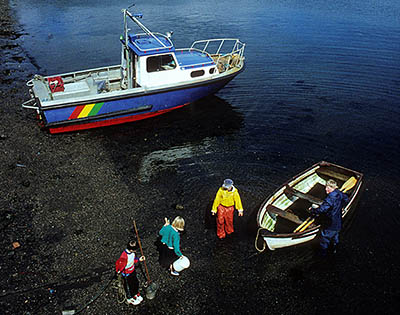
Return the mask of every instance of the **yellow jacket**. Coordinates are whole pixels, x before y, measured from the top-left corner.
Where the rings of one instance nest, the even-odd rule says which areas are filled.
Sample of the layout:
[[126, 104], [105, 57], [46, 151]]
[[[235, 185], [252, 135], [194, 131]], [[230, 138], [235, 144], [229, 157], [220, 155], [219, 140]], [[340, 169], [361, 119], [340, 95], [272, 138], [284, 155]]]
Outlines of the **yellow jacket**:
[[212, 212], [216, 213], [217, 212], [217, 208], [220, 204], [226, 207], [233, 206], [235, 206], [237, 210], [242, 211], [243, 209], [242, 203], [240, 197], [238, 190], [234, 187], [231, 191], [225, 190], [220, 187], [216, 195], [212, 208]]

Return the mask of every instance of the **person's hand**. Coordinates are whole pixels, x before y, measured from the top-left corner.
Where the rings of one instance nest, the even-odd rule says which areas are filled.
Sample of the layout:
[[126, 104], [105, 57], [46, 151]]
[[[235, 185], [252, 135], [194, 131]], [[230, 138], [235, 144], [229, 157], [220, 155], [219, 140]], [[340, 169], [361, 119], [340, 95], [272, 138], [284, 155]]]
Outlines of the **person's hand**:
[[243, 216], [243, 210], [238, 210], [238, 216]]
[[216, 213], [217, 212], [211, 211], [212, 215], [214, 216]]
[[117, 271], [117, 274], [120, 274], [121, 272], [122, 271]]
[[140, 262], [141, 260], [141, 262], [145, 260], [145, 256], [141, 256], [139, 259]]
[[168, 218], [164, 218], [165, 222], [164, 226], [171, 224], [170, 223], [169, 219]]

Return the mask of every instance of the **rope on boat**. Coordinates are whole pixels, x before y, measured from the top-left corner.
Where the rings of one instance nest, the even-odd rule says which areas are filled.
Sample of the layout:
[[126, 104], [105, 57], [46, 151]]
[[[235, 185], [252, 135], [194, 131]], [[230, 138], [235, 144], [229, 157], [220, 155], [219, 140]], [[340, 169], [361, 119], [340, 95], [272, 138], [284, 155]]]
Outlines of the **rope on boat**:
[[[30, 81], [36, 80], [40, 81], [44, 83], [46, 82], [45, 78], [43, 76], [36, 74], [35, 76], [34, 74], [33, 80]], [[28, 82], [30, 82], [29, 80]]]
[[257, 232], [257, 233], [255, 241], [255, 247], [257, 251], [261, 253], [262, 252], [264, 251], [266, 247], [265, 242], [264, 240], [263, 243], [263, 248], [261, 249], [259, 249], [257, 245], [260, 231], [264, 229], [265, 228], [259, 228]]

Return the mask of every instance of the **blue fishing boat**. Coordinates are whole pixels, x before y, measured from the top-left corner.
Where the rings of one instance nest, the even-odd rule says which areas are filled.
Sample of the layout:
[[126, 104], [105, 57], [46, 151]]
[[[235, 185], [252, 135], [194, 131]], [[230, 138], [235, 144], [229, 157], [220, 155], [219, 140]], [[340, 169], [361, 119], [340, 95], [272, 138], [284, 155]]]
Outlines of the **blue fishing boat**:
[[[145, 119], [177, 109], [216, 92], [222, 88], [244, 69], [244, 52], [245, 44], [238, 39], [228, 38], [201, 40], [193, 42], [190, 48], [176, 49], [171, 39], [171, 33], [162, 34], [153, 32], [140, 22], [142, 14], [135, 14], [123, 9], [124, 33], [120, 38], [122, 46], [121, 64], [99, 68], [48, 76], [35, 75], [33, 79], [27, 82], [31, 98], [22, 104], [22, 107], [35, 110], [41, 125], [52, 133], [60, 133], [125, 123]], [[128, 22], [133, 21], [139, 28], [139, 32], [135, 34], [128, 32]]]

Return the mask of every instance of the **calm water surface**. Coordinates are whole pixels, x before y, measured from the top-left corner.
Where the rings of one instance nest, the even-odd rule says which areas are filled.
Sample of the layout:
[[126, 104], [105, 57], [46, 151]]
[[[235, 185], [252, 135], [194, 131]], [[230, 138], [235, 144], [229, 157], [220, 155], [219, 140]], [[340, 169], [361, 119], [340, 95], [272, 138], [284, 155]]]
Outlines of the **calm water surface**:
[[[286, 180], [317, 161], [326, 160], [363, 172], [365, 176], [364, 191], [352, 222], [342, 234], [348, 262], [337, 267], [336, 273], [342, 274], [341, 287], [360, 310], [369, 310], [363, 299], [369, 299], [372, 310], [395, 313], [392, 303], [399, 292], [398, 244], [400, 155], [400, 2], [396, 0], [313, 1], [305, 0], [225, 1], [137, 1], [135, 9], [144, 14], [143, 23], [154, 31], [174, 31], [173, 40], [177, 47], [188, 47], [193, 40], [224, 37], [237, 37], [246, 43], [246, 70], [216, 95], [165, 116], [133, 124], [89, 131], [95, 141], [103, 142], [118, 167], [124, 167], [128, 178], [130, 173], [139, 174], [141, 181], [137, 185], [148, 185], [170, 194], [171, 203], [175, 200], [190, 206], [207, 205], [224, 177], [232, 177], [241, 191], [248, 214], [247, 230], [243, 221], [238, 225], [242, 236], [239, 248], [246, 256], [253, 253], [255, 212], [265, 197]], [[23, 38], [24, 46], [40, 68], [38, 72], [47, 75], [120, 63], [119, 35], [122, 31], [122, 8], [131, 4], [124, 1], [36, 1], [11, 0], [28, 35]], [[284, 265], [289, 260], [297, 260], [300, 266], [310, 264], [310, 253], [306, 248], [270, 253], [255, 261], [260, 270], [272, 261]], [[203, 214], [193, 217], [192, 225], [203, 229]], [[227, 250], [225, 258], [236, 254]], [[141, 161], [135, 164], [132, 156]]]

